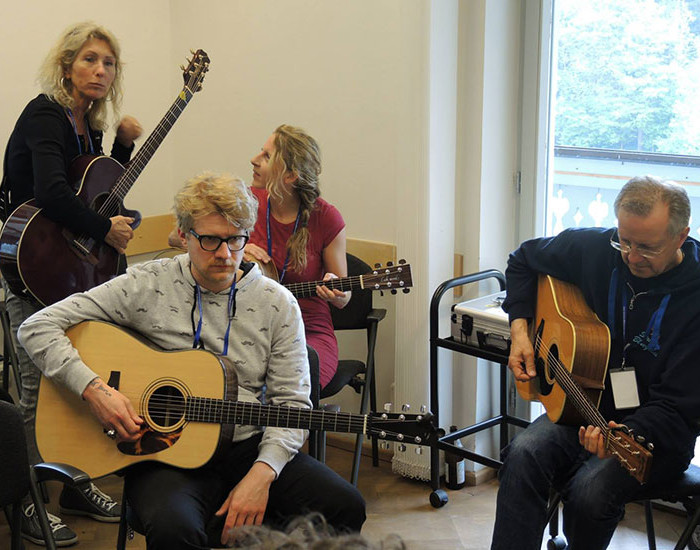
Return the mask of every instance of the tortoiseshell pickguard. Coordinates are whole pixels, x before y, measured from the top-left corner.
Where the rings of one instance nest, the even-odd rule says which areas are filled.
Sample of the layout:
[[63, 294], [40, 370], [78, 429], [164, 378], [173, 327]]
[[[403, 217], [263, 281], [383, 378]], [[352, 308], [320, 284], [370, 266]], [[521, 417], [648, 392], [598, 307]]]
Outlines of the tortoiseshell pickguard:
[[133, 442], [120, 442], [116, 445], [120, 452], [129, 455], [145, 455], [157, 453], [173, 446], [179, 440], [182, 430], [182, 428], [172, 432], [163, 433], [152, 430], [145, 422], [141, 427], [141, 434], [138, 440]]

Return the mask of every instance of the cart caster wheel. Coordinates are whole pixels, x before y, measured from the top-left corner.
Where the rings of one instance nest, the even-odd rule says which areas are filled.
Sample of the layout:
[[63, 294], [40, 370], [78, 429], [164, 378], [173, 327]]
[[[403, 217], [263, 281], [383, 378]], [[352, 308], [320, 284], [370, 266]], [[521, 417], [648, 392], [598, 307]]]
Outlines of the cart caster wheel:
[[435, 508], [440, 508], [445, 505], [449, 501], [448, 496], [446, 492], [442, 489], [438, 489], [432, 492], [431, 492], [429, 497], [431, 505]]
[[546, 546], [547, 550], [564, 550], [568, 547], [566, 541], [562, 538], [557, 536], [547, 541], [547, 545]]

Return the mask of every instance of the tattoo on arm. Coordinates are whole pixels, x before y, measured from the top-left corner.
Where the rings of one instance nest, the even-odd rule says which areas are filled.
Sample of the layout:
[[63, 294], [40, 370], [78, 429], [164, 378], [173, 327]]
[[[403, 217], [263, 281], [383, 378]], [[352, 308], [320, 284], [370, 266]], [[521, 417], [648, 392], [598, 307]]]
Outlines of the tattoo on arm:
[[89, 383], [89, 386], [96, 390], [101, 391], [107, 396], [111, 398], [112, 394], [109, 390], [110, 388], [102, 383], [100, 380], [96, 379]]

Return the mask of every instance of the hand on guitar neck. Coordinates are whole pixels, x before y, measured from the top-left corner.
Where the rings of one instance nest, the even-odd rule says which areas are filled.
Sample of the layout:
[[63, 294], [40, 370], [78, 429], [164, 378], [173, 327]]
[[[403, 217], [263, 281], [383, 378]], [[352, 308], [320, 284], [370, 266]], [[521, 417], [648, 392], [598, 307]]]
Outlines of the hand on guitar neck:
[[104, 240], [107, 244], [111, 246], [119, 252], [119, 254], [124, 254], [129, 241], [134, 237], [134, 232], [130, 225], [136, 220], [133, 218], [119, 215], [110, 218], [111, 223], [111, 227]]
[[[604, 434], [600, 428], [588, 425], [587, 427], [580, 426], [579, 431], [579, 442], [587, 451], [601, 459], [608, 458], [613, 456], [605, 442], [606, 434]], [[608, 425], [611, 431], [615, 429], [624, 429], [624, 426], [609, 420]]]

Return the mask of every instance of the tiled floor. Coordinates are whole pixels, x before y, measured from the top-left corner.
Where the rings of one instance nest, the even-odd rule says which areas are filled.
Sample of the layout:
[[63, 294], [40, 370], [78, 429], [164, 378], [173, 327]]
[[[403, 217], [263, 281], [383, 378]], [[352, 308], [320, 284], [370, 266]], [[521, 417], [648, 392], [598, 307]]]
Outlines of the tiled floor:
[[[379, 468], [372, 468], [370, 460], [365, 457], [361, 469], [359, 485], [366, 499], [368, 518], [362, 533], [372, 541], [379, 541], [391, 533], [397, 533], [403, 538], [409, 550], [480, 550], [489, 548], [497, 487], [497, 482], [493, 480], [476, 487], [466, 487], [459, 491], [448, 491], [449, 501], [445, 507], [436, 510], [429, 503], [429, 488], [426, 483], [406, 479], [392, 473], [390, 464], [382, 461]], [[75, 548], [82, 550], [101, 550], [115, 547], [117, 525], [103, 524], [82, 518], [64, 517], [71, 527], [79, 533], [80, 541]], [[647, 547], [642, 506], [631, 503], [610, 545], [610, 550], [639, 550]], [[662, 550], [671, 549], [684, 523], [684, 517], [663, 511], [655, 511], [657, 549]], [[328, 464], [346, 477], [350, 471], [351, 456], [348, 452], [329, 447]], [[120, 480], [111, 476], [98, 484], [112, 495], [120, 495]], [[9, 550], [9, 528], [0, 513], [0, 550]], [[130, 549], [145, 549], [145, 540], [138, 536], [126, 546]], [[40, 548], [27, 541], [26, 550]], [[56, 496], [59, 486], [52, 486], [50, 492]]]

